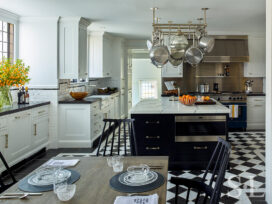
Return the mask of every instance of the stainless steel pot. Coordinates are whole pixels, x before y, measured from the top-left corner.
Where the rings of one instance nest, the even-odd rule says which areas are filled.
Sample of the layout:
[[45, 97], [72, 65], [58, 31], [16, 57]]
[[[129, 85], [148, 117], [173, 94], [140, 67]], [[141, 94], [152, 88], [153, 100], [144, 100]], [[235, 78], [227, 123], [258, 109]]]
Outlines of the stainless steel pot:
[[213, 50], [215, 42], [215, 39], [212, 37], [208, 36], [204, 36], [200, 39], [198, 47], [204, 51], [205, 52], [209, 53]]
[[168, 62], [169, 56], [169, 51], [167, 47], [163, 45], [156, 45], [158, 46], [153, 46], [151, 50], [150, 51], [150, 58], [153, 64], [159, 68], [160, 68]]
[[208, 93], [209, 91], [209, 84], [205, 83], [204, 84], [200, 84], [199, 87], [199, 92], [202, 93]]
[[186, 50], [185, 54], [185, 58], [188, 63], [194, 66], [200, 63], [203, 58], [203, 54], [201, 50], [197, 47], [195, 45], [195, 36], [193, 36], [193, 45], [189, 48]]
[[169, 57], [169, 61], [174, 67], [178, 67], [183, 61], [183, 59], [182, 58], [178, 59], [173, 58], [171, 54]]

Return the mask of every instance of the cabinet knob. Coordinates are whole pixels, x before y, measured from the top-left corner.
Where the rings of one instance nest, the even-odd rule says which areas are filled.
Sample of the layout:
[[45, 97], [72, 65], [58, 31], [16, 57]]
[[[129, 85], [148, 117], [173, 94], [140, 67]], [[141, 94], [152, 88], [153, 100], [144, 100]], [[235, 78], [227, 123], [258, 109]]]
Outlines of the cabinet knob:
[[147, 121], [144, 123], [149, 124], [160, 124], [160, 121]]

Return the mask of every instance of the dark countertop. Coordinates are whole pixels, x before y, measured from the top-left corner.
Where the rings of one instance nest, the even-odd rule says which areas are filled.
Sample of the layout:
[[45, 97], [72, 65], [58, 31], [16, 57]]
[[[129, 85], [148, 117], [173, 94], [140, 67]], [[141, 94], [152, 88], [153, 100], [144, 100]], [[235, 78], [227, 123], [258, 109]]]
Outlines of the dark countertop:
[[72, 98], [70, 99], [62, 100], [57, 103], [62, 104], [89, 104], [102, 100], [99, 98], [87, 98], [89, 97], [86, 98], [82, 100], [76, 100]]
[[44, 102], [31, 102], [28, 104], [20, 104], [20, 105], [16, 103], [14, 103], [12, 107], [3, 109], [0, 110], [0, 116], [6, 115], [22, 111], [38, 107], [50, 104], [50, 102], [48, 101]]
[[262, 92], [254, 92], [246, 94], [248, 96], [266, 96], [266, 94]]

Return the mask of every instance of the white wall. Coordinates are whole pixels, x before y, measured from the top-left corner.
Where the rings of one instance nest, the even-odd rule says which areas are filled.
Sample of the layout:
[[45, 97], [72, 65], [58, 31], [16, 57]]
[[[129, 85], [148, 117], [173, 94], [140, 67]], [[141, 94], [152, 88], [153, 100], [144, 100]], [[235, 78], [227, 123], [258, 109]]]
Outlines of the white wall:
[[272, 5], [271, 0], [266, 0], [266, 114], [266, 157], [266, 200], [268, 204], [272, 204], [272, 147], [272, 113], [272, 69], [271, 71], [272, 65], [272, 14], [271, 16], [272, 10]]
[[30, 76], [31, 80], [29, 86], [35, 88], [58, 88], [58, 21], [59, 17], [23, 17], [20, 18], [19, 33], [19, 58], [24, 60], [25, 64], [30, 66]]
[[156, 68], [153, 64], [152, 66], [150, 59], [133, 59], [132, 62], [132, 105], [134, 105], [140, 101], [139, 90], [140, 79], [141, 80], [156, 80], [157, 82], [158, 92], [158, 96], [162, 95], [161, 94], [161, 69]]

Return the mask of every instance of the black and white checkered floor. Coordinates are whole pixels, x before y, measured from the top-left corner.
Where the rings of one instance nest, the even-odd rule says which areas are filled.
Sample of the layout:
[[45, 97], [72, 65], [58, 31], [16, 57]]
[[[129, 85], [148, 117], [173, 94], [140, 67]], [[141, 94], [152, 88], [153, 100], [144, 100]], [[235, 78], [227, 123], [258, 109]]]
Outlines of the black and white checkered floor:
[[[233, 132], [228, 134], [232, 145], [232, 151], [230, 161], [230, 169], [226, 173], [224, 185], [222, 190], [221, 203], [231, 204], [235, 203], [236, 204], [265, 203], [264, 199], [265, 185], [265, 145], [265, 132]], [[168, 180], [173, 176], [195, 179], [202, 178], [203, 171], [177, 171], [179, 172], [169, 171], [168, 174]], [[174, 203], [175, 190], [175, 186], [168, 181], [167, 187], [167, 203], [171, 204]], [[76, 153], [78, 154], [64, 153], [57, 155], [63, 157], [71, 156], [84, 157], [95, 156], [96, 150], [92, 153]], [[179, 203], [185, 203], [186, 191], [186, 187], [179, 187]], [[195, 192], [191, 192], [190, 197], [190, 204], [194, 201], [196, 194]], [[123, 146], [121, 152], [125, 152]]]

